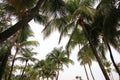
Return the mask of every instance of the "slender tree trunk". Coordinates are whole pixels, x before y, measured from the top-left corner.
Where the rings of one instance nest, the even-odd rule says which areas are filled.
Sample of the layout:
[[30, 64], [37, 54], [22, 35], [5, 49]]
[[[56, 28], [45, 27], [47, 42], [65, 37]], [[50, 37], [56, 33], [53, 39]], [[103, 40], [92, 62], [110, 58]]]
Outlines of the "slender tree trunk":
[[106, 42], [108, 49], [109, 49], [110, 57], [114, 66], [116, 70], [116, 71], [119, 75], [120, 77], [120, 71], [116, 64], [114, 60], [114, 56], [113, 58], [112, 52], [110, 46], [108, 42]]
[[13, 58], [12, 63], [10, 70], [10, 71], [9, 75], [8, 80], [11, 80], [11, 77], [13, 69], [16, 56], [18, 52], [18, 49], [16, 49], [16, 52]]
[[110, 73], [112, 80], [114, 80], [114, 78], [112, 72]]
[[90, 72], [92, 76], [93, 80], [95, 80], [95, 79], [92, 72], [91, 66], [88, 64], [90, 71]]
[[58, 63], [58, 68], [56, 78], [56, 80], [58, 80], [59, 74], [60, 63], [59, 65]]
[[89, 80], [89, 78], [86, 67], [85, 68], [85, 63], [84, 66], [83, 64], [84, 68], [86, 74], [87, 80]]
[[23, 70], [19, 80], [23, 80], [23, 77], [25, 69], [26, 69], [28, 60], [27, 59]]
[[119, 75], [119, 80], [120, 80], [120, 76]]
[[89, 42], [91, 49], [93, 53], [96, 58], [96, 60], [97, 60], [100, 67], [104, 76], [106, 80], [110, 80], [108, 75], [101, 60], [96, 50], [92, 41], [90, 40], [92, 40], [90, 36], [89, 36], [84, 24], [83, 19], [81, 18], [79, 18], [78, 22], [81, 26], [85, 34], [85, 35]]
[[2, 77], [4, 73], [5, 68], [6, 70], [6, 66], [8, 59], [9, 55], [10, 57], [11, 52], [11, 48], [10, 46], [6, 52], [1, 64], [0, 69], [0, 80], [2, 80]]
[[49, 80], [48, 76], [47, 79], [48, 80]]

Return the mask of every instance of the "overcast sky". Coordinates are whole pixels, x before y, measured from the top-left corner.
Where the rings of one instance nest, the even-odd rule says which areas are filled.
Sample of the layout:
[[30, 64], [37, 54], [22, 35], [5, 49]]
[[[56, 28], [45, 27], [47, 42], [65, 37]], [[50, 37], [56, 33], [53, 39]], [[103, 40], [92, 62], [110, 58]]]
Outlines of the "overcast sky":
[[[33, 31], [35, 35], [35, 37], [31, 39], [38, 40], [40, 44], [41, 45], [36, 48], [35, 49], [36, 52], [37, 50], [38, 54], [37, 58], [42, 59], [44, 59], [46, 55], [47, 54], [52, 51], [54, 47], [63, 46], [61, 45], [65, 46], [66, 42], [67, 44], [68, 38], [66, 38], [62, 39], [61, 43], [62, 44], [58, 45], [59, 36], [58, 32], [54, 32], [50, 37], [44, 40], [43, 38], [43, 34], [41, 32], [43, 28], [41, 25], [37, 24], [32, 21], [31, 20], [30, 24]], [[71, 56], [69, 57], [74, 61], [74, 65], [71, 65], [70, 63], [69, 68], [65, 67], [64, 66], [64, 71], [60, 72], [59, 80], [75, 80], [75, 77], [78, 76], [82, 76], [82, 78], [83, 80], [87, 80], [86, 76], [85, 75], [84, 69], [77, 60], [77, 56], [78, 48], [76, 47], [72, 52]], [[95, 62], [93, 62], [92, 66], [92, 70], [96, 80], [105, 80], [101, 71], [97, 63]], [[114, 51], [113, 50], [115, 60], [116, 62], [120, 62], [120, 55], [118, 55], [118, 53]], [[113, 71], [114, 80], [118, 80], [118, 75], [114, 72]], [[92, 80], [92, 78], [89, 71], [88, 67], [87, 65], [87, 69], [89, 74], [90, 80]], [[109, 60], [109, 55], [107, 55], [108, 57]]]

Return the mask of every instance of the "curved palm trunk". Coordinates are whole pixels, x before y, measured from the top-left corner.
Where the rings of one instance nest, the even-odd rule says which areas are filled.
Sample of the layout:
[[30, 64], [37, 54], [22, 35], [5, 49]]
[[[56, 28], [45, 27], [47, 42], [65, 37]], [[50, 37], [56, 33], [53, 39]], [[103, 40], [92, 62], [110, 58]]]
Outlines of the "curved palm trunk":
[[8, 80], [11, 80], [11, 77], [12, 73], [15, 60], [16, 56], [18, 52], [18, 49], [17, 49], [13, 59], [12, 62], [12, 63], [9, 75]]
[[95, 80], [95, 79], [92, 72], [91, 66], [88, 64], [90, 71], [90, 72], [92, 76], [93, 80]]
[[116, 64], [114, 60], [110, 46], [108, 42], [106, 42], [108, 49], [109, 49], [110, 57], [114, 66], [116, 70], [120, 77], [120, 71]]
[[27, 66], [27, 64], [28, 60], [27, 59], [23, 70], [19, 80], [23, 80], [22, 77], [23, 79], [24, 72]]
[[88, 33], [84, 25], [83, 19], [81, 18], [80, 17], [78, 21], [82, 28], [85, 34], [85, 35], [89, 42], [91, 49], [93, 53], [96, 58], [96, 60], [97, 60], [100, 67], [104, 76], [106, 80], [110, 80], [108, 75], [101, 60], [94, 46], [94, 45], [91, 40], [92, 40], [91, 37], [89, 37]]
[[2, 77], [4, 73], [4, 69], [5, 70], [8, 59], [8, 58], [11, 53], [11, 48], [10, 46], [6, 52], [1, 64], [0, 69], [0, 80], [2, 80]]
[[[38, 1], [35, 7], [26, 12], [27, 13], [24, 17], [23, 19], [22, 19], [14, 25], [12, 26], [8, 29], [1, 33], [0, 34], [0, 43], [1, 43], [7, 39], [18, 31], [26, 26], [26, 23], [27, 25], [29, 21], [30, 22], [39, 12], [39, 8], [40, 8], [42, 4], [45, 0], [38, 0]], [[8, 35], [8, 33], [9, 33], [9, 34]]]
[[83, 65], [84, 67], [87, 79], [88, 80], [89, 80], [89, 79], [86, 67], [85, 68], [85, 64]]

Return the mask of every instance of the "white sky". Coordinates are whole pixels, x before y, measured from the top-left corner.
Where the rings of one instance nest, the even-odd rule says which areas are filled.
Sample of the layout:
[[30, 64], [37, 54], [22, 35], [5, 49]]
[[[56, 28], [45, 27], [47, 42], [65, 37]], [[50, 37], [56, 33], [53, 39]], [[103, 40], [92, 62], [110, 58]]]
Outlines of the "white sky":
[[[30, 24], [33, 31], [35, 35], [35, 38], [31, 38], [37, 40], [38, 40], [40, 44], [41, 45], [36, 48], [35, 49], [36, 52], [37, 50], [38, 54], [37, 58], [42, 59], [44, 59], [47, 53], [51, 52], [52, 51], [54, 47], [62, 46], [63, 45], [64, 45], [64, 47], [67, 42], [68, 38], [66, 38], [62, 39], [61, 43], [62, 44], [58, 45], [59, 36], [58, 32], [54, 32], [50, 37], [44, 40], [43, 38], [43, 34], [41, 32], [43, 28], [42, 26], [37, 24], [32, 21], [31, 20]], [[78, 60], [77, 62], [77, 54], [78, 50], [79, 49], [75, 48], [72, 53], [70, 58], [74, 61], [74, 65], [71, 65], [70, 63], [69, 68], [65, 67], [64, 66], [64, 71], [60, 72], [59, 80], [76, 80], [75, 77], [78, 76], [82, 76], [82, 78], [83, 80], [87, 80], [86, 76], [85, 75], [84, 69], [81, 65], [80, 67]], [[92, 70], [96, 80], [105, 80], [101, 71], [100, 70], [100, 69], [97, 63], [95, 62], [93, 62], [92, 66]], [[113, 50], [115, 61], [120, 62], [120, 55], [119, 55], [114, 51]], [[114, 71], [114, 74], [113, 72], [114, 80], [118, 80], [118, 76]], [[89, 73], [90, 80], [92, 80], [92, 78], [89, 71], [89, 70], [87, 65], [87, 69]], [[109, 57], [107, 58], [110, 59]], [[110, 55], [106, 55], [108, 56]]]

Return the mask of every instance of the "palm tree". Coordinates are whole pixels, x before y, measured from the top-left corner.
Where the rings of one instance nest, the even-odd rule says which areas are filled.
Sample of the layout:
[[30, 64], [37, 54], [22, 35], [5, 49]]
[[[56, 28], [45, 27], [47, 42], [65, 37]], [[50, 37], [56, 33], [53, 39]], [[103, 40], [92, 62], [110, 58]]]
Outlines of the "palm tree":
[[101, 2], [97, 8], [98, 12], [97, 10], [98, 13], [96, 14], [97, 16], [95, 19], [94, 25], [92, 26], [97, 26], [97, 30], [98, 28], [100, 32], [101, 35], [102, 33], [104, 43], [106, 44], [104, 45], [107, 45], [110, 55], [112, 62], [118, 74], [120, 75], [120, 73], [119, 69], [118, 69], [113, 57], [112, 50], [111, 52], [111, 47], [109, 46], [113, 46], [118, 52], [119, 50], [119, 45], [118, 47], [119, 42], [118, 37], [119, 36], [118, 29], [119, 25], [118, 27], [119, 17], [117, 16], [120, 16], [118, 12], [118, 8], [115, 6], [114, 5], [118, 2], [113, 0], [109, 0], [111, 1], [101, 1]]
[[25, 80], [34, 80], [32, 79], [36, 80], [39, 80], [38, 76], [39, 78], [39, 73], [37, 69], [35, 69], [33, 64], [28, 64], [28, 65], [25, 70], [25, 74], [23, 75], [25, 75], [27, 79]]
[[92, 64], [92, 60], [96, 59], [95, 58], [94, 55], [93, 55], [91, 50], [89, 46], [87, 45], [85, 46], [83, 46], [80, 50], [78, 54], [78, 60], [82, 62], [79, 63], [82, 65], [84, 65], [85, 70], [87, 78], [89, 80], [89, 79], [85, 65], [86, 64], [88, 64], [91, 74], [93, 78], [93, 80], [95, 80], [92, 73], [90, 66]]
[[50, 60], [54, 62], [57, 67], [58, 71], [57, 69], [56, 80], [58, 80], [59, 74], [59, 72], [62, 68], [63, 70], [63, 65], [69, 66], [68, 65], [68, 63], [72, 63], [73, 65], [73, 61], [67, 57], [67, 55], [66, 51], [62, 50], [62, 46], [61, 48], [54, 48], [54, 50], [50, 53], [47, 55], [48, 60]]
[[21, 57], [18, 57], [15, 59], [19, 60], [23, 61], [21, 62], [25, 61], [25, 64], [20, 77], [19, 80], [22, 80], [23, 78], [24, 72], [27, 66], [29, 60], [30, 61], [36, 61], [37, 59], [33, 57], [36, 53], [37, 54], [36, 52], [32, 52], [32, 50], [31, 50], [27, 48], [22, 50], [24, 51], [21, 55]]
[[19, 31], [17, 35], [18, 35], [16, 40], [13, 46], [15, 49], [16, 47], [16, 51], [12, 61], [11, 69], [9, 75], [8, 80], [10, 80], [12, 73], [14, 65], [15, 59], [17, 55], [17, 54], [23, 52], [20, 50], [22, 50], [27, 47], [32, 46], [37, 46], [39, 43], [36, 41], [27, 41], [28, 37], [29, 37], [33, 36], [33, 32], [31, 30], [29, 25], [27, 26], [21, 31]]
[[[95, 58], [90, 49], [88, 45], [87, 43], [86, 45], [87, 41], [85, 37], [85, 36], [82, 31], [79, 30], [81, 29], [76, 29], [74, 33], [72, 35], [67, 45], [67, 49], [73, 49], [77, 44], [79, 47], [78, 60], [82, 60], [83, 59], [79, 56], [84, 55], [85, 55], [84, 58], [86, 55], [87, 59], [87, 60], [85, 64], [88, 64], [90, 70], [93, 80], [95, 80], [95, 79], [92, 72], [91, 68], [92, 60], [95, 60]], [[80, 46], [83, 46], [81, 49]], [[85, 50], [85, 48], [86, 48], [86, 49]], [[83, 55], [83, 53], [84, 53], [84, 54]]]
[[[102, 62], [101, 61], [97, 52], [95, 46], [97, 43], [98, 39], [97, 38], [99, 37], [97, 37], [99, 33], [97, 32], [98, 33], [94, 32], [97, 34], [91, 35], [90, 36], [88, 35], [92, 33], [90, 33], [92, 29], [91, 24], [94, 20], [95, 9], [90, 6], [91, 4], [91, 0], [87, 2], [88, 1], [84, 2], [85, 1], [78, 2], [78, 0], [73, 0], [69, 1], [67, 5], [66, 6], [66, 7], [68, 11], [67, 13], [68, 15], [63, 18], [63, 17], [52, 20], [54, 21], [54, 20], [59, 22], [61, 21], [61, 22], [64, 21], [63, 24], [63, 25], [61, 25], [62, 23], [60, 23], [60, 26], [58, 29], [61, 33], [61, 36], [65, 35], [70, 29], [71, 34], [72, 32], [73, 34], [78, 26], [82, 28], [82, 30], [84, 33], [89, 43], [94, 55], [95, 55], [96, 58], [103, 73], [106, 79], [109, 80], [109, 78], [106, 72]], [[46, 29], [46, 33], [47, 33], [53, 30], [54, 29], [50, 27], [48, 28], [44, 28]], [[67, 22], [67, 27], [63, 26], [65, 24], [65, 26]], [[55, 22], [54, 24], [58, 27]], [[72, 34], [71, 35], [72, 37]]]
[[[21, 50], [24, 50], [25, 47], [34, 46], [38, 45], [38, 42], [37, 41], [25, 41], [21, 43], [16, 43], [15, 47], [16, 47], [16, 51], [12, 61], [11, 69], [9, 74], [9, 77], [8, 80], [10, 80], [12, 74], [13, 68], [14, 67], [15, 60], [18, 53], [22, 52]], [[25, 52], [23, 51], [23, 52]]]
[[[31, 21], [39, 13], [39, 9], [41, 5], [44, 2], [44, 0], [38, 0], [38, 2], [35, 3], [36, 5], [31, 6], [31, 4], [28, 3], [29, 2], [33, 4], [33, 2], [31, 2], [36, 0], [29, 1], [27, 2], [27, 5], [29, 5], [29, 7], [32, 7], [32, 8], [27, 9], [27, 11], [24, 12], [24, 16], [22, 16], [22, 19], [20, 19], [16, 24], [10, 27], [10, 28], [0, 33], [0, 43], [2, 43], [4, 41], [7, 40], [10, 36], [14, 35], [16, 32], [22, 29], [28, 24], [29, 21]], [[19, 6], [20, 5], [18, 1], [15, 0], [12, 0], [13, 2], [10, 2], [8, 4], [12, 4], [12, 6], [14, 6], [16, 8], [19, 6], [20, 7], [24, 5]], [[22, 0], [22, 4], [24, 4], [24, 0]], [[12, 3], [17, 2], [17, 4], [15, 3], [15, 4]], [[18, 6], [15, 6], [16, 5], [18, 4]], [[26, 6], [26, 4], [24, 6]], [[18, 0], [21, 1], [21, 0]], [[9, 34], [8, 34], [9, 31]], [[11, 1], [11, 0], [10, 0]]]
[[44, 80], [44, 78], [48, 78], [47, 79], [51, 78], [53, 80], [54, 76], [55, 78], [56, 73], [54, 72], [58, 69], [57, 68], [54, 63], [54, 62], [51, 61], [47, 59], [43, 60], [41, 60], [36, 63], [38, 64], [35, 64], [34, 68], [38, 70], [39, 72], [39, 77], [42, 77], [43, 79]]
[[[90, 30], [90, 26], [89, 23], [90, 25], [89, 20], [91, 22], [93, 18], [94, 12], [94, 10], [90, 8], [88, 7], [90, 6], [83, 6], [84, 10], [81, 9], [83, 8], [78, 8], [78, 11], [77, 11], [73, 14], [78, 14], [78, 16], [80, 15], [77, 13], [80, 13], [81, 14], [77, 22], [82, 28], [84, 33], [86, 37], [93, 52], [93, 53], [95, 56], [99, 64], [100, 68], [101, 68], [106, 79], [109, 80], [109, 78], [107, 74], [101, 61], [97, 52], [95, 48], [96, 42], [98, 40], [96, 36], [98, 36], [98, 34], [99, 33], [93, 32], [97, 34], [92, 35], [88, 35], [92, 33], [88, 33], [92, 30]], [[88, 21], [85, 22], [83, 21], [87, 19], [89, 21], [87, 22]], [[86, 12], [84, 11], [86, 8]], [[82, 7], [81, 5], [80, 7]]]

